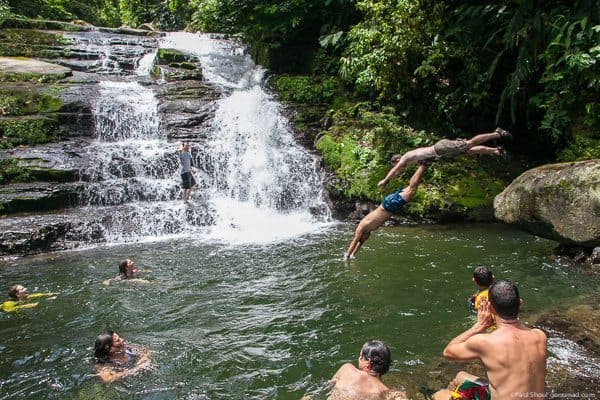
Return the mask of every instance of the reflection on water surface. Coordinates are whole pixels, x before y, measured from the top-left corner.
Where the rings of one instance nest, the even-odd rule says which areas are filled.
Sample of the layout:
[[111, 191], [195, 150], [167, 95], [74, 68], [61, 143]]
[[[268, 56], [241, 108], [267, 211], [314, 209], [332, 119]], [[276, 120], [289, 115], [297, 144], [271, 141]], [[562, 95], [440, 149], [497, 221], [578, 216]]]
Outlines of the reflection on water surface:
[[[379, 338], [390, 344], [395, 362], [385, 382], [398, 382], [397, 377], [421, 369], [438, 356], [447, 341], [473, 322], [467, 314], [466, 299], [474, 291], [470, 274], [475, 265], [488, 265], [497, 276], [516, 280], [525, 300], [524, 313], [561, 303], [580, 294], [595, 290], [594, 283], [549, 261], [548, 255], [555, 244], [497, 225], [469, 225], [385, 228], [374, 234], [355, 260], [345, 264], [340, 259], [351, 237], [353, 225], [345, 224], [283, 242], [258, 245], [229, 245], [202, 238], [171, 242], [105, 247], [4, 261], [0, 269], [0, 280], [4, 289], [17, 282], [32, 290], [61, 292], [56, 300], [41, 301], [37, 308], [18, 313], [0, 314], [0, 398], [38, 398], [261, 399], [298, 399], [305, 393], [318, 392], [343, 362], [355, 362], [359, 347], [367, 338]], [[91, 376], [91, 356], [94, 337], [108, 326], [132, 342], [154, 350], [155, 370], [112, 385], [103, 385]], [[100, 282], [116, 274], [118, 262], [127, 257], [134, 259], [150, 284], [124, 282], [104, 286]]]

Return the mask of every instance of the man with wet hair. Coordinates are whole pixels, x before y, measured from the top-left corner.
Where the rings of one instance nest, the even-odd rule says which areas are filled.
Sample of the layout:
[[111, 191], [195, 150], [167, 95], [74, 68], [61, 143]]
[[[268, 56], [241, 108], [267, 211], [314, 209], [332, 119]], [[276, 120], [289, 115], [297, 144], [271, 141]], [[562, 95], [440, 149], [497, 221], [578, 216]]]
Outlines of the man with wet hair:
[[399, 399], [406, 399], [405, 393], [401, 391], [392, 390], [383, 383], [381, 376], [388, 372], [391, 362], [391, 353], [389, 348], [384, 342], [377, 340], [369, 340], [363, 346], [359, 353], [358, 368], [349, 362], [345, 364], [336, 372], [331, 381], [333, 386], [330, 395], [330, 399], [360, 400]]
[[[522, 325], [517, 319], [521, 303], [518, 288], [511, 282], [504, 280], [498, 280], [491, 285], [489, 291], [489, 301], [482, 301], [479, 308], [477, 322], [470, 328], [452, 340], [443, 351], [444, 357], [452, 361], [465, 361], [480, 359], [486, 369], [487, 379], [481, 378], [463, 371], [458, 373], [451, 385], [457, 388], [452, 392], [446, 388], [434, 394], [434, 400], [464, 399], [505, 399], [529, 397], [534, 398], [545, 398], [545, 383], [547, 340], [546, 335], [540, 329], [532, 329]], [[490, 333], [484, 333], [493, 322], [494, 317], [497, 329]]]
[[425, 163], [421, 163], [411, 178], [407, 187], [399, 190], [385, 197], [381, 205], [371, 212], [360, 221], [355, 231], [353, 239], [347, 251], [344, 255], [344, 260], [354, 257], [364, 243], [370, 236], [371, 232], [377, 229], [381, 226], [395, 213], [399, 212], [405, 204], [412, 200], [416, 192], [426, 168]]
[[443, 139], [430, 146], [417, 148], [409, 151], [401, 155], [396, 155], [392, 157], [392, 161], [395, 165], [388, 173], [385, 178], [377, 184], [382, 188], [401, 172], [411, 165], [416, 164], [420, 161], [433, 161], [442, 158], [452, 158], [462, 154], [474, 155], [479, 154], [485, 154], [499, 156], [506, 158], [508, 155], [503, 147], [492, 147], [482, 146], [483, 143], [496, 139], [511, 139], [512, 135], [507, 131], [498, 127], [492, 132], [479, 134], [469, 139], [457, 139], [455, 140]]

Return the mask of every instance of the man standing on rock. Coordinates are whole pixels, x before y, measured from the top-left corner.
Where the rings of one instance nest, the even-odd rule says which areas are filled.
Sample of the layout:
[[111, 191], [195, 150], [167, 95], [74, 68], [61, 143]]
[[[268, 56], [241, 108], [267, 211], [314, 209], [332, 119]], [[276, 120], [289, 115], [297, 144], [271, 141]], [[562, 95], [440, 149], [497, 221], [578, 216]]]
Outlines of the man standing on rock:
[[[462, 371], [457, 374], [453, 384], [457, 388], [452, 392], [446, 388], [433, 395], [434, 400], [465, 399], [494, 399], [545, 398], [545, 383], [547, 340], [546, 336], [540, 329], [531, 329], [520, 324], [517, 318], [521, 302], [517, 287], [509, 281], [501, 280], [492, 284], [489, 289], [489, 301], [483, 301], [479, 308], [477, 322], [470, 328], [449, 342], [443, 352], [445, 358], [452, 361], [468, 361], [480, 358], [487, 372], [487, 380]], [[497, 329], [490, 333], [484, 333], [495, 322]]]

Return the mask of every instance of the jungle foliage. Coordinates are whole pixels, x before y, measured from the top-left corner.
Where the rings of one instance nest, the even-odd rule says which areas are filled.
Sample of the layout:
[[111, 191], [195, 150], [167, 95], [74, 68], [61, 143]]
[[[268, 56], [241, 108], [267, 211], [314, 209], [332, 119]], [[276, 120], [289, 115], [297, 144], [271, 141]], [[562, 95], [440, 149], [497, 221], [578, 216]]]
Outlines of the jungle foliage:
[[239, 34], [255, 49], [267, 49], [255, 55], [259, 61], [275, 55], [292, 66], [291, 54], [297, 53], [310, 64], [301, 77], [288, 69], [275, 85], [283, 100], [304, 106], [300, 119], [305, 126], [318, 127], [318, 113], [328, 108], [320, 147], [325, 159], [340, 176], [348, 175], [355, 185], [342, 189], [349, 195], [375, 197], [374, 176], [381, 173], [391, 150], [399, 152], [436, 138], [464, 136], [501, 126], [516, 133], [512, 149], [542, 161], [566, 161], [599, 156], [600, 148], [600, 3], [596, 0], [444, 0], [84, 0], [0, 0], [0, 18], [13, 15], [64, 20], [81, 19], [94, 24], [113, 26], [124, 24], [134, 27], [147, 22], [163, 30], [186, 29]]

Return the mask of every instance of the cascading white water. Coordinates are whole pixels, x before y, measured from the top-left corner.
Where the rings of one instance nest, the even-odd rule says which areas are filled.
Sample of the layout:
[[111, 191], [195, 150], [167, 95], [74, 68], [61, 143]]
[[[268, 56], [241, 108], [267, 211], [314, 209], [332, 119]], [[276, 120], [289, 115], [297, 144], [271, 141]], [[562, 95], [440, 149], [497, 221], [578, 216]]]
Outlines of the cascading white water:
[[[318, 172], [318, 159], [296, 144], [278, 103], [263, 88], [264, 70], [253, 63], [242, 44], [205, 35], [175, 33], [167, 36], [159, 46], [194, 54], [200, 59], [205, 79], [221, 88], [224, 95], [217, 103], [217, 108], [209, 131], [191, 145], [198, 171], [194, 174], [199, 184], [192, 196], [192, 204], [186, 206], [181, 199], [177, 143], [169, 142], [167, 133], [161, 131], [157, 100], [150, 86], [143, 86], [134, 81], [101, 81], [94, 111], [96, 121], [96, 140], [89, 146], [90, 169], [81, 173], [86, 186], [81, 199], [94, 212], [103, 211], [102, 233], [109, 242], [139, 241], [189, 236], [212, 240], [261, 243], [290, 238], [319, 229], [329, 221], [329, 214], [321, 178]], [[151, 53], [138, 61], [136, 73], [141, 76], [148, 75], [155, 56]]]
[[264, 70], [254, 64], [241, 43], [204, 35], [185, 33], [171, 33], [161, 43], [162, 48], [173, 48], [195, 55], [200, 59], [205, 79], [226, 89], [228, 95], [219, 101], [214, 120], [203, 150], [198, 152], [197, 160], [202, 168], [210, 172], [208, 178], [209, 190], [217, 213], [216, 224], [212, 231], [213, 235], [232, 241], [267, 241], [273, 238], [293, 236], [314, 230], [316, 226], [330, 219], [321, 177], [318, 171], [318, 159], [295, 142], [287, 121], [282, 114], [280, 105], [264, 90]]

